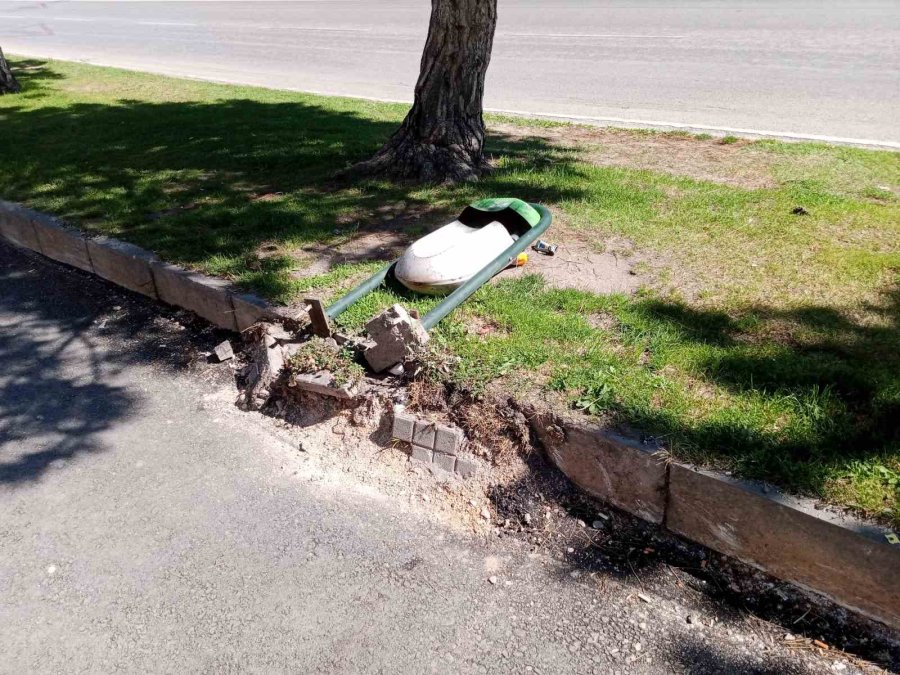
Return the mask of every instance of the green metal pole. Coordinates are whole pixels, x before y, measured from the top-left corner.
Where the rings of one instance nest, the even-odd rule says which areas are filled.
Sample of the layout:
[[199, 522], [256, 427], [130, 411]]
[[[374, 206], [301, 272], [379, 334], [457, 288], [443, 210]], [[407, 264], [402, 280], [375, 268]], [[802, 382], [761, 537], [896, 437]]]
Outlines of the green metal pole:
[[325, 313], [329, 318], [334, 318], [343, 312], [360, 299], [381, 285], [395, 263], [391, 262], [382, 268], [368, 279], [360, 284], [347, 294], [333, 304], [326, 308]]
[[425, 329], [429, 330], [443, 318], [474, 293], [485, 283], [507, 266], [548, 228], [552, 220], [552, 215], [546, 207], [538, 204], [531, 204], [541, 215], [540, 222], [518, 239], [501, 254], [479, 272], [451, 293], [438, 305], [424, 316], [421, 323]]

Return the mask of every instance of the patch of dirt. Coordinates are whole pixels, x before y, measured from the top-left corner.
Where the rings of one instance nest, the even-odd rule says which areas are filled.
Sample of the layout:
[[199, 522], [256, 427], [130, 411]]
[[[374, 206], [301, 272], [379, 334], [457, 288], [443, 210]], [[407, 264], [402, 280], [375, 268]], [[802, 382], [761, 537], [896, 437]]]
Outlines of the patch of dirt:
[[771, 172], [773, 161], [767, 152], [750, 147], [751, 141], [742, 140], [732, 143], [722, 143], [721, 139], [699, 139], [695, 137], [670, 134], [640, 134], [621, 129], [568, 126], [544, 128], [500, 123], [490, 125], [489, 132], [502, 134], [506, 139], [539, 138], [561, 148], [580, 150], [580, 158], [596, 165], [650, 170], [717, 183], [752, 189], [774, 187], [776, 183]]

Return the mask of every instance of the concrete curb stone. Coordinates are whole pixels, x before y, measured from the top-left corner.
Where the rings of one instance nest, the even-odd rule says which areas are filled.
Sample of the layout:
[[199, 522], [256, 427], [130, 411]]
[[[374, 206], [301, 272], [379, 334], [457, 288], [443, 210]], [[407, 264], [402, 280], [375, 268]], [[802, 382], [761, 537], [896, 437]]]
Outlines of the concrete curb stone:
[[95, 274], [111, 282], [135, 292], [145, 295], [154, 299], [158, 299], [150, 266], [159, 259], [153, 254], [137, 246], [108, 237], [99, 237], [87, 240], [87, 247]]
[[260, 320], [274, 317], [274, 313], [269, 305], [262, 299], [252, 294], [232, 294], [232, 301], [236, 325], [239, 332], [243, 331], [250, 327]]
[[666, 463], [654, 455], [654, 449], [608, 431], [598, 429], [578, 420], [561, 418], [548, 413], [532, 415], [533, 427], [553, 463], [577, 485], [587, 493], [652, 523], [659, 524], [663, 523], [666, 501]]
[[159, 299], [169, 304], [189, 309], [217, 326], [237, 332], [237, 326], [231, 298], [230, 286], [227, 282], [184, 270], [172, 264], [156, 261], [150, 265]]
[[31, 219], [39, 244], [41, 253], [46, 256], [55, 260], [89, 272], [94, 271], [88, 251], [86, 241], [80, 234], [65, 227], [56, 219], [45, 214], [34, 212]]
[[887, 544], [883, 534], [876, 528], [814, 508], [811, 501], [799, 499], [759, 485], [672, 463], [670, 467], [668, 508], [665, 525], [673, 532], [768, 572], [773, 575], [825, 595], [836, 602], [889, 625], [900, 628], [900, 550]]
[[13, 203], [0, 200], [0, 236], [21, 247], [40, 252], [40, 245], [32, 221], [33, 211]]

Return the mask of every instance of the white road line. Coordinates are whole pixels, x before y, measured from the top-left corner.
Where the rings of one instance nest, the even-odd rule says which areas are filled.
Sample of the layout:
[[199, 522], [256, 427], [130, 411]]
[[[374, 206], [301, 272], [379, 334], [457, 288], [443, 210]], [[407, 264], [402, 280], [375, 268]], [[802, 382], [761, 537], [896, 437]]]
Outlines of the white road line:
[[[598, 125], [618, 126], [629, 128], [658, 128], [723, 134], [790, 141], [811, 141], [894, 150], [900, 150], [900, 142], [789, 132], [728, 127], [691, 123], [643, 120], [624, 118], [580, 115], [499, 108], [485, 108], [485, 112], [528, 118], [538, 118]], [[360, 95], [352, 93], [329, 90], [314, 90], [296, 87], [275, 87], [243, 80], [195, 75], [178, 68], [160, 68], [156, 66], [129, 67], [99, 59], [67, 59], [60, 59], [121, 69], [126, 71], [152, 73], [192, 80], [253, 87], [278, 91], [289, 91], [315, 95], [332, 96], [387, 103], [411, 104], [411, 99], [395, 99]], [[15, 50], [17, 55], [29, 58], [61, 58]]]
[[613, 39], [621, 38], [628, 39], [683, 39], [687, 36], [679, 35], [652, 35], [630, 34], [571, 34], [549, 33], [520, 33], [498, 32], [497, 37], [518, 37], [541, 38], [590, 38]]
[[853, 138], [791, 132], [716, 126], [688, 123], [595, 116], [574, 115], [558, 113], [504, 109], [486, 108], [486, 111], [501, 114], [507, 114], [519, 117], [534, 117], [555, 120], [615, 125], [632, 125], [641, 127], [656, 128], [660, 127], [691, 131], [712, 132], [748, 136], [800, 141], [815, 141], [846, 145], [868, 146], [884, 148], [900, 149], [900, 142]]
[[143, 21], [134, 22], [138, 25], [147, 26], [157, 26], [180, 27], [196, 27], [200, 25], [196, 23], [182, 22], [165, 22]]

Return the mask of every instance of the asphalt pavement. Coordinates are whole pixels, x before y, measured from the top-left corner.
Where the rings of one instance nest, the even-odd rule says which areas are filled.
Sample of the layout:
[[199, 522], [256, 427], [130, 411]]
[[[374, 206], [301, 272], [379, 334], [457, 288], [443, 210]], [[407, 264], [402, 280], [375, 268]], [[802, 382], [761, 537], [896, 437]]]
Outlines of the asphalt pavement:
[[634, 673], [788, 673], [857, 672], [845, 659], [786, 648], [782, 629], [722, 606], [670, 571], [655, 584], [572, 568], [513, 539], [487, 541], [435, 515], [436, 503], [386, 492], [353, 476], [374, 474], [371, 463], [360, 473], [327, 461], [328, 449], [307, 443], [304, 453], [266, 417], [238, 411], [229, 366], [208, 364], [201, 356], [224, 335], [178, 313], [119, 291], [88, 276], [0, 244], [0, 504], [0, 673], [149, 672]]
[[[500, 0], [498, 29], [486, 87], [486, 104], [490, 109], [568, 117], [612, 124], [829, 140], [900, 148], [900, 2], [885, 0]], [[291, 89], [407, 101], [411, 100], [429, 17], [427, 0], [299, 0], [291, 2], [38, 2], [0, 0], [0, 46], [11, 53], [76, 60], [170, 74]]]

